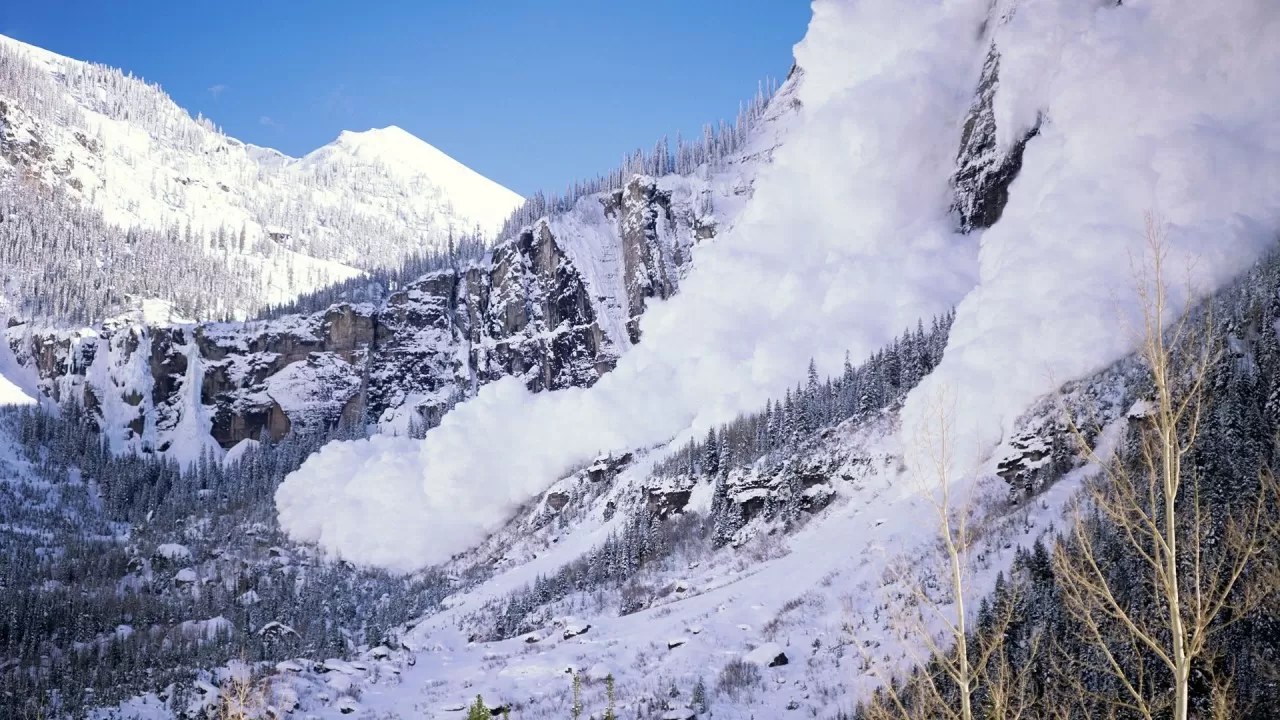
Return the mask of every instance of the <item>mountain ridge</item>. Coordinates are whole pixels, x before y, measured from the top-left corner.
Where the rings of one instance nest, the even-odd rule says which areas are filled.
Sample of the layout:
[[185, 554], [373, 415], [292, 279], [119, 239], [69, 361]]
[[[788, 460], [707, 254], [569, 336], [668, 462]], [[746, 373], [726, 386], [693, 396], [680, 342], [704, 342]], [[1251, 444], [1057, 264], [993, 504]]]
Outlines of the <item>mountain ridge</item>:
[[242, 316], [369, 270], [395, 267], [412, 254], [447, 251], [451, 237], [474, 234], [492, 237], [524, 199], [397, 126], [362, 132], [345, 131], [331, 142], [299, 158], [230, 137], [203, 115], [193, 117], [156, 86], [115, 68], [68, 58], [0, 35], [0, 181], [27, 183], [61, 193], [69, 203], [89, 209], [123, 232], [137, 227], [159, 232], [182, 227], [183, 244], [207, 255], [220, 256], [229, 274], [248, 279], [256, 294], [231, 310]]

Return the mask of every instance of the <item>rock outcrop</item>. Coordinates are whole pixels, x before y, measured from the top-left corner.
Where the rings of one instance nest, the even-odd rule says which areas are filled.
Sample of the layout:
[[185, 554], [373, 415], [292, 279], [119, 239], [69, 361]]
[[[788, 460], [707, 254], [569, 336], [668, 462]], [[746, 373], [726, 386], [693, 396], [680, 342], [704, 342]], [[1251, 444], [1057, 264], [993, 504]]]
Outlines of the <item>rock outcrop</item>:
[[997, 130], [993, 104], [999, 77], [999, 54], [993, 44], [987, 55], [977, 90], [964, 124], [956, 170], [951, 180], [954, 191], [953, 211], [957, 214], [960, 229], [964, 232], [991, 227], [999, 220], [1009, 199], [1009, 188], [1021, 169], [1025, 145], [1039, 133], [1039, 123], [1024, 132], [1007, 148], [1001, 148], [997, 141]]

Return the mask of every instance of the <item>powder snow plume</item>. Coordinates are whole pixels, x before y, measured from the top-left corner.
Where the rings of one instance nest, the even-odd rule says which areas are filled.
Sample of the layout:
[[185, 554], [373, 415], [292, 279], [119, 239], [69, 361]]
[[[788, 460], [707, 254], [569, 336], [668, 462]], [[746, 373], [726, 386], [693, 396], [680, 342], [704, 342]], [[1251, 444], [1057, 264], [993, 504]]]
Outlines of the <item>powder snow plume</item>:
[[1088, 374], [1131, 351], [1137, 318], [1135, 270], [1144, 263], [1144, 213], [1153, 212], [1165, 223], [1171, 267], [1165, 279], [1179, 307], [1188, 287], [1207, 293], [1246, 268], [1276, 242], [1280, 219], [1280, 124], [1272, 105], [1280, 93], [1280, 4], [1266, 0], [1124, 2], [1120, 7], [1068, 0], [1023, 1], [995, 37], [1001, 55], [995, 119], [1009, 141], [1042, 115], [1041, 133], [1029, 143], [1002, 219], [982, 237], [979, 284], [960, 304], [941, 366], [908, 398], [902, 426], [911, 432], [935, 407], [940, 388], [953, 403], [957, 471], [971, 470], [1009, 430], [1018, 413], [1058, 383]]
[[[814, 356], [822, 371], [833, 371], [847, 348], [858, 359], [921, 319], [960, 303], [944, 362], [909, 399], [902, 427], [915, 428], [940, 387], [955, 400], [958, 463], [975, 463], [999, 441], [1014, 416], [1058, 381], [1080, 376], [1126, 353], [1131, 346], [1116, 314], [1132, 313], [1130, 256], [1141, 253], [1143, 212], [1154, 209], [1167, 221], [1175, 257], [1192, 258], [1192, 278], [1206, 291], [1240, 271], [1275, 241], [1280, 212], [1280, 125], [1268, 103], [1280, 94], [1280, 6], [1266, 0], [1082, 2], [1078, 0], [871, 0], [814, 2], [814, 19], [795, 56], [804, 71], [802, 120], [759, 179], [756, 194], [735, 229], [701, 249], [679, 295], [650, 309], [642, 321], [643, 341], [591, 389], [529, 395], [514, 378], [492, 384], [454, 411], [422, 442], [379, 439], [330, 446], [286, 480], [277, 497], [282, 524], [296, 539], [317, 541], [350, 560], [406, 570], [441, 560], [476, 542], [571, 465], [605, 450], [629, 449], [687, 436], [783, 393]], [[1000, 53], [999, 83], [994, 103], [999, 139], [1008, 145], [1040, 120], [1001, 221], [984, 233], [959, 237], [946, 210], [961, 122], [991, 41]]]
[[377, 438], [329, 445], [286, 479], [276, 495], [281, 524], [296, 539], [316, 542], [349, 560], [404, 571], [441, 561], [477, 542], [570, 466], [603, 452], [653, 444], [721, 422], [779, 395], [800, 377], [812, 356], [823, 371], [835, 371], [847, 351], [863, 356], [918, 321], [951, 308], [976, 282], [976, 238], [957, 236], [948, 213], [950, 176], [963, 118], [985, 54], [981, 29], [989, 1], [927, 2], [825, 0], [814, 3], [814, 19], [795, 56], [805, 73], [799, 96], [804, 107], [800, 123], [757, 180], [756, 194], [733, 230], [698, 250], [693, 269], [676, 297], [649, 308], [642, 321], [643, 340], [592, 388], [531, 395], [512, 377], [491, 384], [453, 411], [422, 441]]

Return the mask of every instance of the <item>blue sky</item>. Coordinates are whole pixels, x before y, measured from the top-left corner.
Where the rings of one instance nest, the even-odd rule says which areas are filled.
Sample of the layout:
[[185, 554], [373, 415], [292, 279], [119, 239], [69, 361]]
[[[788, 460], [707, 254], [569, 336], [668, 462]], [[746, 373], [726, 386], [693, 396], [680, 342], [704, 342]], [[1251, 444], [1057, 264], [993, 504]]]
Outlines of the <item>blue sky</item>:
[[342, 130], [398, 125], [517, 192], [562, 188], [567, 182], [614, 166], [625, 150], [651, 146], [662, 134], [697, 134], [703, 123], [731, 117], [766, 75], [782, 80], [790, 66], [792, 46], [802, 38], [811, 13], [806, 0], [542, 0], [381, 0], [357, 2], [322, 0], [226, 0], [216, 3], [139, 0], [46, 0], [0, 3], [0, 32], [68, 56], [114, 65], [158, 83], [184, 108], [208, 115], [230, 135], [297, 156], [331, 141]]

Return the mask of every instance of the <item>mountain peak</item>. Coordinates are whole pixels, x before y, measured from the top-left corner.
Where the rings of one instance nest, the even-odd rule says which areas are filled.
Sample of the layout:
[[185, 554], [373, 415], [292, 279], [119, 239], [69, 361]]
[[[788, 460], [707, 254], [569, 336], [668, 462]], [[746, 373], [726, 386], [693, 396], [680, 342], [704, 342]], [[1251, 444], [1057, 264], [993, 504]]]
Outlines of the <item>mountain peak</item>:
[[361, 131], [344, 131], [332, 142], [307, 155], [303, 161], [318, 163], [353, 161], [360, 163], [375, 163], [385, 167], [394, 174], [406, 179], [424, 180], [435, 186], [448, 189], [449, 202], [457, 212], [491, 232], [496, 231], [507, 217], [524, 200], [520, 195], [478, 173], [427, 142], [398, 126], [389, 126]]
[[389, 125], [381, 128], [371, 128], [365, 131], [343, 130], [335, 142], [347, 144], [355, 144], [367, 142], [399, 142], [430, 145], [411, 133], [396, 125]]

